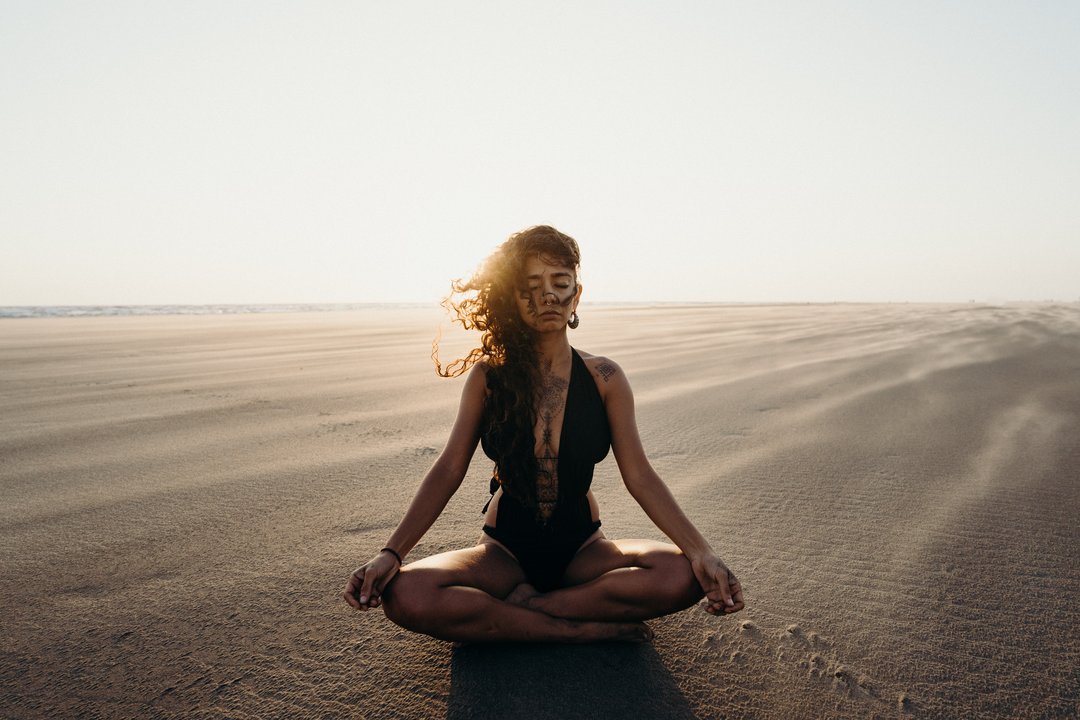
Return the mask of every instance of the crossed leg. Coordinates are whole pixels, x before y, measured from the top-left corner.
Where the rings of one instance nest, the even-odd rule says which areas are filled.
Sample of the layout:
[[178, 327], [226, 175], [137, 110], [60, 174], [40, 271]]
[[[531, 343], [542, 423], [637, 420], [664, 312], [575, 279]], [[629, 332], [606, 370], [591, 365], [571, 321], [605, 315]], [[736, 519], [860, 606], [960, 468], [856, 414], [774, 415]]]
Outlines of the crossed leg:
[[539, 595], [528, 585], [522, 569], [507, 551], [493, 542], [432, 556], [403, 567], [383, 592], [383, 609], [388, 618], [402, 627], [449, 641], [529, 641], [588, 642], [602, 640], [647, 640], [652, 634], [640, 621], [688, 608], [703, 596], [686, 558], [673, 545], [643, 540], [610, 541], [602, 538], [591, 542], [576, 555], [563, 578], [569, 586]]
[[641, 622], [611, 622], [562, 618], [504, 600], [514, 588], [525, 582], [525, 575], [515, 560], [502, 549], [489, 542], [473, 547], [428, 557], [402, 568], [383, 592], [382, 605], [387, 617], [404, 628], [445, 640], [472, 642], [497, 641], [586, 642], [605, 640], [647, 640], [652, 634]]
[[700, 600], [704, 594], [692, 571], [689, 561], [674, 545], [648, 540], [609, 540], [602, 538], [589, 544], [578, 553], [568, 567], [564, 579], [566, 586], [546, 593], [537, 593], [528, 585], [519, 586], [513, 593], [511, 600], [554, 617], [578, 620], [637, 621], [658, 617], [685, 609]]

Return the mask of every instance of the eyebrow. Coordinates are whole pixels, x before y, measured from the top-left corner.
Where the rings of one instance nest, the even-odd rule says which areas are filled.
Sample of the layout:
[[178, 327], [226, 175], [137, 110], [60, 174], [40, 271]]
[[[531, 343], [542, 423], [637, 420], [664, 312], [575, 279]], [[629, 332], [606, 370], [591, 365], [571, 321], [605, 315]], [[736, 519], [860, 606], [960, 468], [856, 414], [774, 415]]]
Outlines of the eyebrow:
[[[551, 275], [557, 277], [572, 277], [572, 273], [568, 272], [556, 272]], [[538, 274], [526, 275], [526, 279], [530, 280], [535, 279], [541, 279], [542, 275]]]

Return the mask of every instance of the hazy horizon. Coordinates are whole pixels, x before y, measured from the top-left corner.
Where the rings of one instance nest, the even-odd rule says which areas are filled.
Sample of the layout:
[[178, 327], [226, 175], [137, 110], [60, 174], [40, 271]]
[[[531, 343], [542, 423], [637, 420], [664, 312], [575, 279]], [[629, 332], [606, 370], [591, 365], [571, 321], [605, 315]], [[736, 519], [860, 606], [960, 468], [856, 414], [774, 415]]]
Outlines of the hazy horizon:
[[0, 181], [0, 306], [384, 303], [435, 303], [511, 232], [546, 222], [576, 237], [582, 247], [584, 300], [595, 302], [1014, 302], [1080, 299], [1080, 92], [1080, 6], [1071, 3], [827, 4], [614, 3], [300, 4], [117, 2], [95, 8], [70, 2], [7, 2], [0, 32], [0, 143], [5, 170]]

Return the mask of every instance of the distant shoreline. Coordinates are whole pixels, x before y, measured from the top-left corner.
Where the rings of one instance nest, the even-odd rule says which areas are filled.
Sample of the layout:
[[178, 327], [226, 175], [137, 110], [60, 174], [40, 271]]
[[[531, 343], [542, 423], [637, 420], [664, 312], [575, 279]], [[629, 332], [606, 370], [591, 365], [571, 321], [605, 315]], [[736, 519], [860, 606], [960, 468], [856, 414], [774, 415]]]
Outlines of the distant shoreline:
[[[387, 303], [371, 302], [367, 303], [306, 303], [284, 304], [122, 305], [0, 306], [0, 319], [144, 316], [183, 316], [294, 313], [310, 313], [416, 309], [437, 309], [438, 302], [413, 302]], [[985, 306], [1062, 305], [1080, 304], [1080, 301], [1043, 300], [1039, 301], [970, 301], [754, 301], [634, 301], [584, 302], [584, 306], [617, 308], [719, 306], [746, 307], [768, 306], [857, 305], [932, 305]]]
[[383, 309], [417, 309], [431, 306], [426, 303], [305, 303], [301, 304], [218, 304], [196, 305], [93, 305], [71, 306], [0, 306], [0, 318], [87, 317], [188, 315], [217, 315], [279, 313], [332, 312]]

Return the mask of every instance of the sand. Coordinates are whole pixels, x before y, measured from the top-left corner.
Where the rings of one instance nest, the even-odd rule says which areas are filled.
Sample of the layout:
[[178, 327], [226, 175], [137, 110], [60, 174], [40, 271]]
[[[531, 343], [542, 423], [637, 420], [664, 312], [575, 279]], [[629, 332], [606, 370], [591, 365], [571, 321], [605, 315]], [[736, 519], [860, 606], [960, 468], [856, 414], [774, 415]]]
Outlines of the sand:
[[[444, 442], [462, 381], [437, 379], [428, 358], [440, 311], [414, 310], [209, 317], [119, 317], [0, 320], [0, 608], [0, 717], [656, 718], [1075, 717], [1080, 709], [1080, 306], [820, 305], [816, 306], [584, 307], [574, 345], [618, 360], [635, 386], [641, 434], [654, 464], [690, 516], [745, 583], [748, 608], [734, 617], [714, 618], [695, 608], [651, 623], [657, 637], [645, 645], [459, 647], [401, 631], [380, 614], [352, 612], [338, 595], [348, 573], [382, 545]], [[479, 452], [462, 488], [410, 559], [473, 543], [478, 538], [490, 464]], [[598, 468], [595, 487], [609, 537], [661, 537], [623, 488], [611, 457]]]

